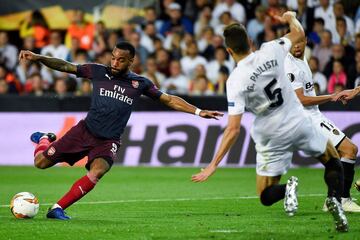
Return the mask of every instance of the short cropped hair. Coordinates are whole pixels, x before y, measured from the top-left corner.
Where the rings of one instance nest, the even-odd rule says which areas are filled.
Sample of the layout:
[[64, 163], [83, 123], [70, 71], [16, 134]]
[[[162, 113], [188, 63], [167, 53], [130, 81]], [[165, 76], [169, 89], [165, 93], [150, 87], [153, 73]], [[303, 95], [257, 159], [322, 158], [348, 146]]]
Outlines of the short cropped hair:
[[241, 24], [237, 23], [233, 23], [233, 24], [228, 25], [224, 30], [223, 34], [225, 39], [225, 43], [227, 47], [231, 49], [237, 54], [243, 54], [248, 52], [250, 48], [250, 46], [248, 40], [248, 36], [245, 27]]
[[124, 41], [120, 42], [119, 41], [116, 45], [116, 48], [124, 50], [129, 51], [131, 58], [134, 58], [135, 54], [135, 50], [134, 46], [131, 43]]

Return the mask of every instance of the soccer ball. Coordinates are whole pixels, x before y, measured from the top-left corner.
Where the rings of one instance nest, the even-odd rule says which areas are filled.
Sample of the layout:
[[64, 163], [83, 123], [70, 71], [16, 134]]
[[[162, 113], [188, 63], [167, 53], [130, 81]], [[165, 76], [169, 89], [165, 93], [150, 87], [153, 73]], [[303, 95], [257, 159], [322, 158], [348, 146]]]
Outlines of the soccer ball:
[[10, 204], [10, 208], [12, 213], [16, 218], [20, 219], [29, 218], [33, 218], [38, 213], [39, 207], [39, 203], [37, 197], [32, 194], [33, 193], [27, 192], [20, 192], [15, 195], [12, 199]]

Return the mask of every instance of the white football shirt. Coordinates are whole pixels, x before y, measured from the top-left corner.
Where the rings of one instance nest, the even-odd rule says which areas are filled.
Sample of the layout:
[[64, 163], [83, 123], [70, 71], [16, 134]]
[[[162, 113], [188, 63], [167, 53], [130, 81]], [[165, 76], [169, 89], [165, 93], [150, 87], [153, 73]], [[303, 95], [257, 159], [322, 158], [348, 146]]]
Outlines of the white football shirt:
[[[286, 58], [284, 68], [285, 66], [285, 71], [286, 75], [294, 90], [301, 88], [303, 88], [304, 96], [316, 96], [314, 85], [312, 77], [312, 73], [306, 59], [302, 60], [295, 57], [289, 53]], [[322, 115], [317, 105], [310, 106], [304, 106], [304, 109], [313, 116], [317, 117], [321, 117]]]
[[245, 110], [245, 108], [256, 115], [254, 123], [252, 127], [252, 133], [254, 140], [258, 137], [278, 136], [295, 129], [302, 120], [305, 112], [284, 72], [284, 61], [291, 47], [291, 41], [284, 37], [263, 44], [259, 50], [252, 53], [245, 58], [238, 62], [236, 67], [229, 76], [227, 83], [228, 111], [229, 115], [235, 115], [242, 114]]

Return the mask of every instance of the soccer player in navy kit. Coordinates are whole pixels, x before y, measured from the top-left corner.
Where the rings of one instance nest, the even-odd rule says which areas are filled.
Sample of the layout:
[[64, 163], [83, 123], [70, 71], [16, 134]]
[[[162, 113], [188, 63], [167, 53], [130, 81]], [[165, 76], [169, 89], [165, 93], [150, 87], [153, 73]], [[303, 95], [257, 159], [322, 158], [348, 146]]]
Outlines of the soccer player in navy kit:
[[214, 111], [200, 110], [179, 97], [162, 93], [149, 79], [131, 72], [129, 69], [134, 59], [135, 51], [134, 47], [129, 42], [119, 42], [112, 52], [111, 67], [98, 64], [86, 64], [78, 65], [59, 59], [36, 54], [26, 50], [22, 50], [19, 55], [19, 60], [28, 60], [40, 62], [50, 68], [60, 71], [75, 74], [79, 77], [92, 79], [93, 87], [91, 106], [85, 119], [81, 121], [56, 142], [56, 134], [36, 132], [31, 135], [31, 140], [37, 144], [34, 154], [34, 163], [37, 168], [46, 169], [60, 162], [66, 162], [71, 165], [88, 155], [88, 161], [86, 165], [88, 173], [74, 183], [70, 190], [55, 204], [48, 211], [47, 218], [66, 220], [71, 218], [65, 214], [64, 210], [93, 189], [98, 181], [111, 167], [117, 151], [120, 146], [120, 139], [131, 113], [133, 104], [141, 95], [145, 95], [166, 105], [176, 110], [197, 115], [204, 118], [217, 118], [224, 114]]

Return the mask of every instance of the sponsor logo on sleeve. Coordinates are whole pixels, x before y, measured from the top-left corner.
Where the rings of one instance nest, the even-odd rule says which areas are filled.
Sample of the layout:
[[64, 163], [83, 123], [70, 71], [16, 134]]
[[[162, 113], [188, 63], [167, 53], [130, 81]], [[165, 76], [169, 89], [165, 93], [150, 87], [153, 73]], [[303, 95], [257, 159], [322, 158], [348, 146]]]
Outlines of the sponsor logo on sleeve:
[[228, 102], [228, 107], [234, 107], [235, 106], [235, 102]]

